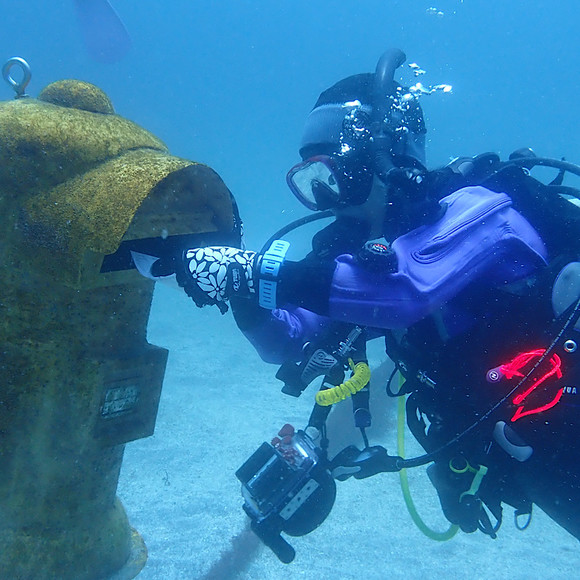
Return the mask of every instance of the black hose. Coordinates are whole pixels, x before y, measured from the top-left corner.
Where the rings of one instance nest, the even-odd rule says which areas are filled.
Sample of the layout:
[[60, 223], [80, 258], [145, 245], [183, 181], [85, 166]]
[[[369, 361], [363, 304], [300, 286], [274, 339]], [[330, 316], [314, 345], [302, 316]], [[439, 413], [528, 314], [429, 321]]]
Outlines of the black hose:
[[272, 243], [274, 241], [281, 238], [292, 230], [312, 222], [334, 216], [334, 213], [330, 209], [319, 213], [306, 216], [293, 221], [275, 232], [263, 245], [259, 253], [262, 255], [268, 250]]
[[530, 169], [536, 166], [541, 166], [553, 168], [568, 172], [580, 177], [580, 166], [563, 160], [549, 158], [533, 157], [526, 157], [528, 158], [512, 159], [504, 163], [507, 165], [515, 165], [529, 169]]
[[404, 52], [396, 48], [391, 48], [384, 52], [377, 63], [374, 80], [373, 93], [373, 102], [372, 121], [381, 125], [392, 107], [388, 97], [394, 94], [396, 87], [394, 80], [395, 71], [405, 62], [406, 56]]
[[394, 167], [392, 156], [392, 151], [394, 136], [388, 122], [393, 104], [392, 99], [395, 93], [397, 86], [394, 80], [395, 70], [404, 63], [406, 59], [405, 53], [399, 49], [393, 48], [384, 52], [377, 64], [374, 80], [371, 125], [371, 130], [373, 141], [375, 173], [383, 183], [388, 183], [388, 174]]

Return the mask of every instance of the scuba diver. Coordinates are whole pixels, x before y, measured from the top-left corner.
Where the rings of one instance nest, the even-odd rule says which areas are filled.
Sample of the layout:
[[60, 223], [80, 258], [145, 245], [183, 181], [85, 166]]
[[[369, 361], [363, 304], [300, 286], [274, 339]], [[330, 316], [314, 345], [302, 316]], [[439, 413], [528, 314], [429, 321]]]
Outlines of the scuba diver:
[[[311, 253], [297, 262], [285, 258], [290, 243], [277, 238], [259, 252], [224, 247], [194, 248], [154, 262], [149, 273], [155, 279], [173, 275], [198, 306], [217, 305], [223, 313], [230, 302], [237, 324], [265, 361], [282, 365], [277, 376], [285, 383], [283, 391], [297, 396], [317, 376], [324, 377], [308, 427], [297, 431], [287, 424], [271, 444], [265, 443], [237, 472], [254, 532], [286, 563], [295, 556], [280, 532], [295, 536], [310, 532], [326, 518], [334, 501], [335, 481], [429, 464], [428, 475], [437, 490], [445, 516], [467, 533], [478, 529], [495, 538], [502, 519], [502, 502], [514, 507], [518, 522], [530, 517], [533, 503], [576, 537], [580, 539], [580, 472], [578, 468], [577, 405], [580, 375], [577, 361], [580, 323], [580, 209], [575, 202], [580, 192], [562, 183], [566, 172], [580, 174], [577, 165], [538, 157], [529, 149], [517, 150], [505, 162], [493, 153], [455, 160], [445, 167], [428, 171], [425, 158], [425, 124], [417, 96], [394, 80], [396, 70], [405, 60], [405, 54], [395, 48], [382, 55], [375, 72], [346, 77], [322, 93], [308, 117], [300, 148], [301, 161], [286, 176], [291, 191], [307, 208], [336, 218], [313, 237]], [[369, 372], [365, 350], [366, 340], [384, 335], [387, 353], [405, 380], [397, 390], [389, 380], [387, 394], [407, 397], [407, 425], [427, 453], [412, 460], [389, 454], [383, 446], [370, 446], [364, 432], [371, 422], [368, 407]], [[332, 404], [353, 395], [355, 420], [363, 436], [363, 450], [350, 446], [329, 459], [324, 421]], [[547, 185], [530, 174], [539, 165], [558, 169], [556, 177]]]

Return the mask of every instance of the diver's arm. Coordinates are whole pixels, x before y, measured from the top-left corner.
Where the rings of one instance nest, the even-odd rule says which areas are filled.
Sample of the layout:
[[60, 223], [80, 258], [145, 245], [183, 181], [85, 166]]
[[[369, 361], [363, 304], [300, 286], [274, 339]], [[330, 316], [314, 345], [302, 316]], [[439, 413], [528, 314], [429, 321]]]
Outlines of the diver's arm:
[[[309, 287], [293, 284], [281, 284], [278, 298], [301, 306], [336, 320], [383, 328], [404, 328], [423, 318], [456, 295], [470, 283], [480, 280], [482, 284], [504, 284], [523, 278], [546, 263], [546, 252], [543, 242], [529, 223], [511, 207], [511, 200], [507, 195], [492, 192], [482, 187], [468, 187], [441, 200], [448, 205], [445, 215], [433, 224], [422, 226], [395, 240], [392, 245], [397, 261], [395, 268], [369, 268], [356, 256], [345, 254], [336, 258], [329, 283], [313, 296]], [[300, 263], [289, 263], [281, 270], [280, 277], [283, 283], [286, 276], [293, 279], [299, 278]]]
[[[322, 322], [320, 317], [379, 328], [404, 328], [420, 320], [454, 297], [469, 284], [476, 282], [489, 285], [502, 285], [521, 279], [547, 263], [547, 253], [541, 238], [526, 219], [512, 208], [511, 198], [476, 185], [462, 189], [441, 200], [446, 209], [444, 215], [434, 223], [421, 226], [398, 238], [391, 244], [396, 260], [389, 257], [382, 268], [375, 259], [370, 262], [348, 253], [331, 260], [292, 262], [283, 259], [288, 243], [276, 241], [264, 255], [229, 247], [194, 248], [185, 252], [183, 260], [177, 260], [176, 279], [198, 306], [215, 304], [225, 313], [227, 301], [241, 299], [253, 301], [270, 312], [252, 331], [248, 327], [245, 332], [256, 345], [270, 342], [277, 361], [283, 350], [294, 354], [297, 346], [303, 344]], [[285, 337], [280, 344], [274, 338]]]

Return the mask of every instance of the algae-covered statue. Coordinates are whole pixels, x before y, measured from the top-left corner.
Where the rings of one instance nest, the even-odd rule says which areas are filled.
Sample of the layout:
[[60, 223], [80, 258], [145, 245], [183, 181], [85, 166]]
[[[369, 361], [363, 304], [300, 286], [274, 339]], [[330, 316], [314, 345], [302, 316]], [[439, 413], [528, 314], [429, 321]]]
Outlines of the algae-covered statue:
[[[154, 284], [136, 273], [131, 251], [147, 254], [148, 248], [239, 243], [239, 220], [232, 196], [220, 177], [210, 167], [170, 155], [165, 145], [148, 131], [116, 114], [108, 97], [93, 84], [67, 79], [47, 86], [37, 97], [0, 102], [0, 239], [2, 292], [0, 302], [0, 546], [0, 578], [102, 578], [124, 569], [125, 578], [134, 577], [145, 563], [146, 552], [139, 536], [131, 527], [115, 492], [125, 443], [153, 432], [168, 351], [147, 343], [146, 330]], [[5, 77], [13, 80], [5, 66]]]

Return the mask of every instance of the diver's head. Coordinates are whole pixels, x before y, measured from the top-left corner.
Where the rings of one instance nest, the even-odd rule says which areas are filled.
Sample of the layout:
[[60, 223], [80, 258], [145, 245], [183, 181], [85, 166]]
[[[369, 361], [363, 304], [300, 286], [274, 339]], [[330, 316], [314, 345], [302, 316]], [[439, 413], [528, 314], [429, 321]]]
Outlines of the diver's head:
[[364, 204], [368, 199], [377, 177], [384, 183], [388, 183], [388, 172], [395, 167], [425, 166], [425, 126], [421, 109], [416, 98], [393, 80], [394, 71], [406, 59], [401, 51], [392, 50], [385, 53], [378, 63], [376, 72], [359, 74], [343, 79], [322, 93], [307, 119], [300, 148], [301, 162], [289, 171], [287, 181], [294, 194], [307, 207], [312, 210], [343, 209]]

